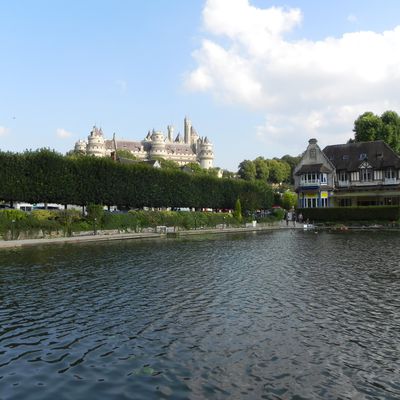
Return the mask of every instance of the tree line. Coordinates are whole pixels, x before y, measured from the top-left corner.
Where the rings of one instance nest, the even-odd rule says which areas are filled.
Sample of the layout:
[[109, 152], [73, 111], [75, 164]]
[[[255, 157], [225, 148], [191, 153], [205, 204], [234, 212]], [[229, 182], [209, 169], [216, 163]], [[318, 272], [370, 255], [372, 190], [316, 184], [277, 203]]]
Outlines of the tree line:
[[266, 159], [262, 157], [258, 157], [253, 160], [244, 160], [239, 164], [238, 173], [239, 177], [248, 181], [259, 181], [276, 184], [285, 183], [292, 183], [293, 170], [302, 157], [293, 157], [289, 155], [285, 155], [280, 159], [276, 158], [272, 159]]
[[398, 154], [400, 154], [400, 116], [394, 111], [388, 110], [379, 116], [369, 111], [362, 114], [354, 121], [354, 139], [350, 139], [349, 142], [365, 142], [379, 140], [383, 140]]
[[175, 169], [157, 169], [142, 163], [125, 164], [116, 162], [109, 158], [98, 158], [87, 156], [67, 156], [45, 149], [34, 151], [27, 151], [23, 153], [0, 152], [0, 199], [9, 202], [50, 203], [84, 205], [93, 204], [114, 205], [131, 208], [154, 207], [232, 208], [239, 197], [244, 209], [252, 210], [260, 208], [271, 208], [273, 201], [273, 194], [270, 186], [262, 182], [251, 182], [238, 179], [223, 179], [208, 175], [189, 174]]

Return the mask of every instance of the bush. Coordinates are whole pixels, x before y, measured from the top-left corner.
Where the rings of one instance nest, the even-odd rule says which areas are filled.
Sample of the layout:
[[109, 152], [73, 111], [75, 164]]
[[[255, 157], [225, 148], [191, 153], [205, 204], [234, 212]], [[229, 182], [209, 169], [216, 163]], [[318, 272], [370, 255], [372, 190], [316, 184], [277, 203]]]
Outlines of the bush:
[[297, 215], [302, 212], [303, 220], [318, 221], [338, 221], [342, 222], [353, 221], [398, 221], [400, 217], [400, 207], [396, 206], [367, 206], [363, 207], [339, 207], [317, 208], [303, 208], [297, 210]]

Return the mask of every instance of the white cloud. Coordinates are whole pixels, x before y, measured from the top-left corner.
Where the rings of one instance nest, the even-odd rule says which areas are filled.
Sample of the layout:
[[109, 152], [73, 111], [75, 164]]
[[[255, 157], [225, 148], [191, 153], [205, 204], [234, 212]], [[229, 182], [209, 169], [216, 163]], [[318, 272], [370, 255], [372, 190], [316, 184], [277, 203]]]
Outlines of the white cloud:
[[356, 16], [353, 14], [349, 14], [347, 17], [347, 21], [351, 23], [355, 23], [359, 21], [358, 20], [357, 16]]
[[62, 128], [57, 128], [56, 133], [57, 137], [62, 138], [60, 139], [65, 139], [70, 137], [74, 134]]
[[1, 136], [5, 136], [9, 133], [9, 129], [3, 126], [0, 126], [0, 138]]
[[353, 121], [361, 113], [368, 110], [379, 112], [389, 109], [400, 110], [398, 96], [400, 88], [400, 26], [381, 33], [365, 31], [347, 33], [338, 38], [330, 37], [319, 41], [305, 40], [290, 41], [284, 35], [302, 24], [302, 12], [298, 9], [286, 9], [274, 7], [263, 9], [252, 6], [248, 0], [208, 0], [203, 10], [203, 21], [206, 35], [200, 48], [192, 54], [198, 66], [188, 73], [185, 85], [189, 90], [210, 92], [220, 101], [230, 104], [237, 104], [266, 113], [266, 123], [256, 129], [257, 137], [269, 144], [287, 146], [289, 152], [291, 143], [300, 143], [303, 149], [309, 137], [326, 138], [328, 144], [340, 142], [352, 136]]

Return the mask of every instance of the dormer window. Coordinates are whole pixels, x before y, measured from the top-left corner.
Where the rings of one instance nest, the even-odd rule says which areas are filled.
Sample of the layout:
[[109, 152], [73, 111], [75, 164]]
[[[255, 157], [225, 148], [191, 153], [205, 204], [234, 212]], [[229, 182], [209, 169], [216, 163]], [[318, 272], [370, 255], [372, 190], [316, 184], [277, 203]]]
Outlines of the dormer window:
[[365, 153], [361, 153], [359, 156], [359, 160], [365, 160], [367, 158], [367, 154]]
[[345, 154], [342, 156], [343, 161], [344, 160], [348, 160], [349, 159], [349, 155]]

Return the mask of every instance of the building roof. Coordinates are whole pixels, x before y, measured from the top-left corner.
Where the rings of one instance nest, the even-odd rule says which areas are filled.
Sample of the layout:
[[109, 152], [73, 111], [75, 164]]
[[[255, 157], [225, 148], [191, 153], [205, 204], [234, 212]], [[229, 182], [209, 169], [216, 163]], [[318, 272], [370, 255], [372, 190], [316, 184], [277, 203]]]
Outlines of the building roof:
[[350, 143], [338, 145], [331, 145], [324, 148], [323, 151], [337, 170], [357, 171], [363, 161], [367, 161], [373, 169], [382, 169], [391, 167], [400, 168], [400, 158], [384, 141], [380, 140], [379, 141]]
[[300, 175], [305, 173], [309, 173], [313, 172], [314, 173], [316, 172], [329, 173], [333, 171], [329, 169], [321, 163], [319, 164], [312, 164], [302, 165], [300, 169], [296, 172], [296, 175]]

